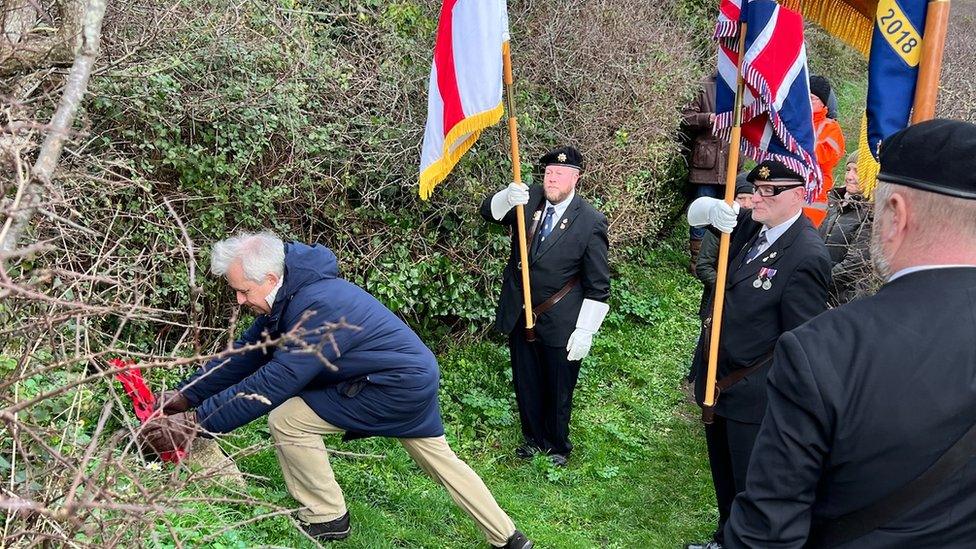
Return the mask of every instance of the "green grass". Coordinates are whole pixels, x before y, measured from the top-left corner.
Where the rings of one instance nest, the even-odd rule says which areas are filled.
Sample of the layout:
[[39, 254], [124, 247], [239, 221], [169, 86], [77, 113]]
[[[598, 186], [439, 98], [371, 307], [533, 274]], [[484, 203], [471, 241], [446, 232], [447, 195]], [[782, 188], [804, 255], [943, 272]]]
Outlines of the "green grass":
[[[555, 469], [540, 457], [532, 463], [516, 459], [512, 453], [520, 437], [506, 349], [497, 341], [453, 346], [440, 356], [442, 372], [441, 402], [449, 440], [456, 452], [480, 474], [503, 508], [540, 547], [677, 547], [686, 540], [705, 539], [716, 519], [701, 427], [694, 406], [688, 403], [680, 387], [696, 335], [699, 287], [685, 272], [679, 229], [674, 238], [653, 251], [640, 251], [615, 274], [612, 312], [583, 365], [572, 421], [572, 437], [576, 446], [568, 469]], [[348, 540], [335, 546], [354, 548], [411, 547], [474, 547], [487, 545], [471, 520], [454, 506], [446, 492], [425, 476], [395, 440], [376, 439], [342, 444], [337, 437], [325, 440], [330, 447], [353, 452], [386, 454], [382, 460], [333, 456], [332, 463], [351, 511], [353, 530]], [[213, 540], [224, 547], [276, 546], [311, 547], [286, 518], [276, 517], [242, 526]], [[267, 448], [238, 462], [243, 472], [264, 478], [249, 480], [248, 495], [283, 507], [297, 504], [288, 496], [272, 449]], [[197, 542], [231, 524], [267, 511], [228, 505], [202, 505], [180, 519], [178, 534]], [[238, 445], [268, 441], [267, 425], [259, 420], [243, 429], [233, 442]], [[214, 486], [204, 489], [212, 496], [222, 495]]]

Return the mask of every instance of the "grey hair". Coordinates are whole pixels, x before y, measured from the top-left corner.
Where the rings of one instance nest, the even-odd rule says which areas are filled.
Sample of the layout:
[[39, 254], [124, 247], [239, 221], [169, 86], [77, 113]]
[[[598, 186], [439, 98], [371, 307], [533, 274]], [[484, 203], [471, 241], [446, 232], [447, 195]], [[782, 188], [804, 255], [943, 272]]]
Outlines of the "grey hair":
[[280, 277], [284, 275], [284, 260], [285, 256], [283, 241], [271, 231], [264, 231], [257, 233], [242, 232], [235, 236], [219, 241], [213, 245], [211, 257], [211, 273], [218, 276], [225, 276], [233, 261], [240, 261], [246, 278], [254, 282], [262, 282], [267, 274], [272, 273]]
[[912, 212], [912, 217], [921, 238], [929, 245], [943, 245], [948, 242], [958, 242], [959, 237], [969, 240], [976, 240], [976, 201], [924, 191], [902, 185], [890, 183], [879, 180], [874, 193], [875, 207], [876, 211], [883, 207], [893, 193], [897, 192], [906, 197]]

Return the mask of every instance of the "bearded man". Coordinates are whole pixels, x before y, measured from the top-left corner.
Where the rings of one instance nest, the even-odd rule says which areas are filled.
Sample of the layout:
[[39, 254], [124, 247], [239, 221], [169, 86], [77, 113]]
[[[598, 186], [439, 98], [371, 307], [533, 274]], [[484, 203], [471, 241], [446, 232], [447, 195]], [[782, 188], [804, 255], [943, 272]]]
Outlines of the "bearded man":
[[583, 167], [582, 156], [574, 147], [555, 148], [541, 158], [539, 164], [544, 173], [543, 184], [528, 187], [515, 183], [485, 199], [480, 212], [486, 221], [511, 227], [517, 222], [515, 206], [523, 205], [532, 217], [527, 233], [533, 313], [535, 320], [534, 333], [526, 333], [519, 247], [516, 231], [512, 231], [511, 253], [505, 270], [495, 327], [508, 337], [515, 390], [524, 442], [515, 452], [520, 458], [529, 459], [536, 453], [546, 453], [555, 466], [565, 466], [573, 446], [568, 438], [573, 393], [577, 383], [582, 359], [589, 353], [593, 336], [599, 329], [609, 309], [608, 225], [606, 217], [575, 192]]

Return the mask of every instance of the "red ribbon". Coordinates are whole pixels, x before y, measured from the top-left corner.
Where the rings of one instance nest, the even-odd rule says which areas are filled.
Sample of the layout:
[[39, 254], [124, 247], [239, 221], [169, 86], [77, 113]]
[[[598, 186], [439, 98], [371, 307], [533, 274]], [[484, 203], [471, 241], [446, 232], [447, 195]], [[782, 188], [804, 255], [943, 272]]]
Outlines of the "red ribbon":
[[[136, 416], [144, 425], [153, 415], [153, 407], [155, 403], [155, 397], [144, 381], [141, 370], [129, 368], [135, 365], [135, 361], [127, 361], [117, 358], [107, 361], [113, 366], [122, 370], [115, 375], [116, 379], [120, 381], [125, 392], [133, 402]], [[186, 449], [177, 449], [173, 451], [162, 452], [160, 456], [163, 461], [178, 463], [186, 454]]]

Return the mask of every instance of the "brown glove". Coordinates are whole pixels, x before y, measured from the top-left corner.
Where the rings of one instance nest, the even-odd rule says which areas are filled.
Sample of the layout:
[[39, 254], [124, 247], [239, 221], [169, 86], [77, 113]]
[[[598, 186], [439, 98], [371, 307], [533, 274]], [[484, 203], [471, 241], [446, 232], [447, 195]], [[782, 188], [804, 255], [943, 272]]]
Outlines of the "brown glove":
[[149, 449], [158, 454], [179, 449], [187, 449], [201, 430], [194, 410], [155, 418], [150, 420], [144, 425], [139, 437], [142, 446]]
[[154, 411], [162, 410], [164, 414], [169, 415], [184, 412], [190, 409], [190, 403], [181, 392], [176, 390], [166, 390], [156, 395], [153, 410]]

